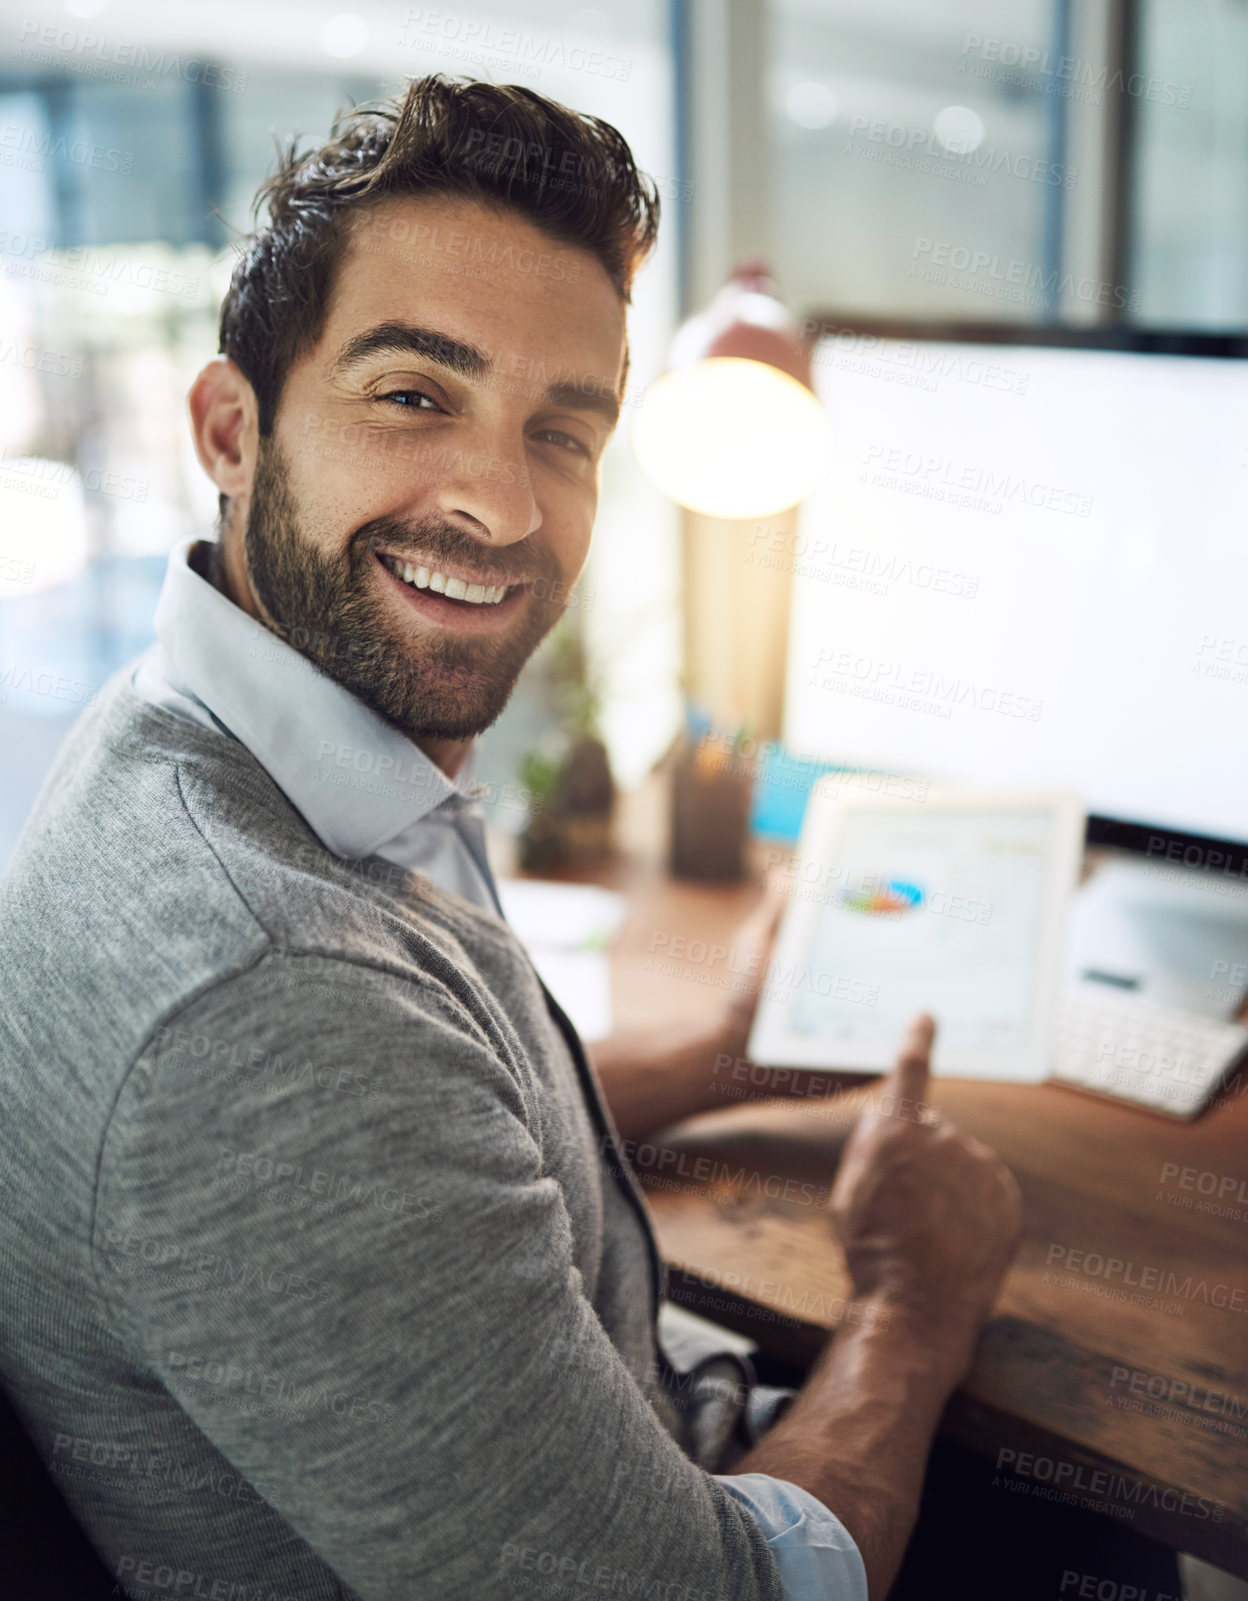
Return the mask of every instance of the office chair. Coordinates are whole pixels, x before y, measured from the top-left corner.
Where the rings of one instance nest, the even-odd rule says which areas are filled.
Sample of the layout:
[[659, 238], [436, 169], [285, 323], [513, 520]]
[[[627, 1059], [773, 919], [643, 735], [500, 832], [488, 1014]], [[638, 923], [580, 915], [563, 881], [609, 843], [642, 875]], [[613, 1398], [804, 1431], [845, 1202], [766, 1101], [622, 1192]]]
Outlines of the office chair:
[[72, 1515], [5, 1395], [0, 1391], [0, 1506], [6, 1527], [0, 1558], [0, 1593], [14, 1601], [113, 1601], [126, 1594], [100, 1559]]

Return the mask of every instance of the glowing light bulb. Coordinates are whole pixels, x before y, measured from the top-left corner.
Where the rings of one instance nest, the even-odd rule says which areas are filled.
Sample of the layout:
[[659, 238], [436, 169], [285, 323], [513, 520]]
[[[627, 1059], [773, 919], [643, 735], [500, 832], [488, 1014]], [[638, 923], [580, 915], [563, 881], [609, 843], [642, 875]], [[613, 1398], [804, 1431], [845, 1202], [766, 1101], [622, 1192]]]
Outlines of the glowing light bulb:
[[815, 395], [800, 382], [765, 362], [719, 356], [676, 368], [656, 380], [646, 392], [631, 428], [631, 442], [640, 466], [658, 487], [681, 505], [708, 516], [737, 519], [770, 516], [806, 498], [827, 465], [830, 436], [827, 417]]

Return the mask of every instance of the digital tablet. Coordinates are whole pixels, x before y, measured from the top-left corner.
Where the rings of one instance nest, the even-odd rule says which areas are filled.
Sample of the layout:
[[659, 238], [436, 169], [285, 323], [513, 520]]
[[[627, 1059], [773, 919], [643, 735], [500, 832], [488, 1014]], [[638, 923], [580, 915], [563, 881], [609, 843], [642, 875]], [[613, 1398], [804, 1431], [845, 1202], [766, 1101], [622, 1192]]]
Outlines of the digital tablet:
[[752, 1060], [765, 1065], [869, 1072], [891, 1068], [906, 1028], [916, 1011], [928, 1011], [938, 1023], [931, 1069], [942, 1076], [1032, 1082], [1048, 1077], [1067, 908], [1079, 876], [1086, 824], [1082, 800], [1071, 793], [928, 788], [922, 801], [846, 792], [833, 775], [813, 786], [791, 872], [780, 881], [789, 894], [747, 1047]]

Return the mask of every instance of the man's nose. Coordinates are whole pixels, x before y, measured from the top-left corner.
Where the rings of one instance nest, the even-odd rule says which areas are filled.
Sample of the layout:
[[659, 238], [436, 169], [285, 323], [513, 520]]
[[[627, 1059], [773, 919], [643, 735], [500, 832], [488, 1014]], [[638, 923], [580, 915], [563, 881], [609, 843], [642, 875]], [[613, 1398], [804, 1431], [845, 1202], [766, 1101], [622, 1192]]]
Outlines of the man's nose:
[[542, 517], [534, 490], [523, 433], [497, 427], [474, 430], [471, 436], [464, 435], [445, 466], [436, 497], [439, 510], [458, 526], [495, 546], [511, 544], [534, 534], [541, 525]]

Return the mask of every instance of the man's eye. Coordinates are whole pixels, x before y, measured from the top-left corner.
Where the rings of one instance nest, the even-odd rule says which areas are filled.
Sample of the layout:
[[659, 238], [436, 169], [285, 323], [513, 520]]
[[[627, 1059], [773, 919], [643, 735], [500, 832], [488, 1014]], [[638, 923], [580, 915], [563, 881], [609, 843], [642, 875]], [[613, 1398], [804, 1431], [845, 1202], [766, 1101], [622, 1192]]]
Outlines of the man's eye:
[[417, 390], [408, 389], [383, 393], [376, 398], [380, 400], [393, 403], [400, 409], [408, 409], [413, 410], [426, 409], [415, 403], [424, 401], [438, 410], [437, 403], [425, 392]]
[[551, 439], [561, 442], [561, 448], [567, 449], [570, 454], [578, 453], [587, 457], [591, 454], [583, 443], [577, 438], [559, 430], [548, 429], [539, 431], [534, 437]]

